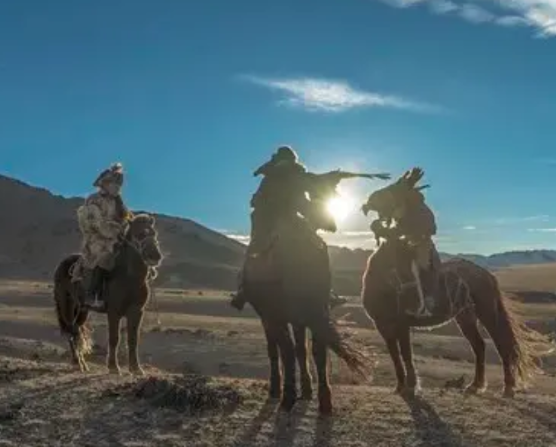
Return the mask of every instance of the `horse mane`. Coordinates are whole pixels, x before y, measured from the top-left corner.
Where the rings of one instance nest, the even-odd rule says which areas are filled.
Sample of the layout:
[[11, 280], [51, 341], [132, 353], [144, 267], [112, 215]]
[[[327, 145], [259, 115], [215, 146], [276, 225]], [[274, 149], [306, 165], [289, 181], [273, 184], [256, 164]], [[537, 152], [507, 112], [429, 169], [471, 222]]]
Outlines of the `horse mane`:
[[130, 219], [130, 223], [147, 223], [152, 226], [154, 226], [156, 222], [156, 220], [154, 216], [148, 213], [142, 212], [143, 213], [134, 214]]

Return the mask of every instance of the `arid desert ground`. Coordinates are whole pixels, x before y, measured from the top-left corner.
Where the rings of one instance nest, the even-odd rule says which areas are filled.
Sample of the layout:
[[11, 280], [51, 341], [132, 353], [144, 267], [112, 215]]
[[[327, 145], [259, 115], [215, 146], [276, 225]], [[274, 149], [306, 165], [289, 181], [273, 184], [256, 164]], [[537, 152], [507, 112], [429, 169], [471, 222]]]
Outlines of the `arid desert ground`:
[[[414, 332], [414, 346], [423, 388], [421, 396], [411, 403], [392, 393], [394, 380], [390, 361], [381, 340], [361, 308], [357, 297], [334, 313], [343, 329], [377, 355], [378, 363], [372, 383], [364, 384], [350, 374], [334, 355], [331, 359], [335, 414], [327, 418], [318, 417], [315, 401], [299, 403], [291, 415], [280, 413], [277, 402], [267, 401], [266, 387], [267, 367], [266, 347], [260, 323], [250, 308], [241, 313], [229, 308], [226, 292], [157, 289], [144, 323], [140, 353], [147, 376], [141, 380], [126, 374], [125, 333], [121, 347], [122, 376], [109, 376], [104, 366], [106, 339], [104, 317], [95, 315], [91, 321], [95, 344], [90, 373], [78, 373], [70, 366], [66, 345], [56, 325], [49, 283], [4, 281], [0, 285], [0, 446], [124, 446], [128, 447], [165, 446], [490, 446], [556, 446], [556, 356], [544, 359], [545, 374], [535, 378], [530, 387], [511, 401], [500, 397], [502, 373], [496, 353], [488, 340], [488, 368], [489, 388], [484, 395], [467, 397], [462, 394], [461, 385], [473, 376], [473, 356], [466, 342], [453, 324], [428, 332]], [[515, 289], [550, 291], [556, 270], [553, 266], [508, 269], [497, 274], [502, 284]], [[555, 330], [556, 307], [555, 303], [515, 303], [516, 310], [530, 324], [547, 332]], [[160, 390], [174, 389], [184, 382], [190, 393], [190, 400]]]

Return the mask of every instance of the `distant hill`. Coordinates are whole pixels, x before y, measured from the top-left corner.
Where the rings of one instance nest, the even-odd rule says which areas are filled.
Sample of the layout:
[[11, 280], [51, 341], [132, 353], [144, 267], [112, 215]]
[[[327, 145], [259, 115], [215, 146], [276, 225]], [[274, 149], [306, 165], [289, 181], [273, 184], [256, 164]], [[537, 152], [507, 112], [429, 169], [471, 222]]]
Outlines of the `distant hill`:
[[440, 255], [444, 259], [455, 257], [465, 258], [482, 266], [493, 270], [518, 265], [527, 265], [551, 263], [556, 262], [556, 250], [529, 250], [525, 251], [510, 251], [487, 256], [474, 254], [457, 254], [455, 255], [444, 253]]
[[[83, 198], [66, 198], [53, 194], [45, 189], [32, 186], [13, 178], [0, 175], [0, 278], [49, 280], [57, 263], [66, 255], [79, 250], [80, 237], [75, 215], [77, 207], [82, 204]], [[245, 245], [189, 219], [156, 214], [161, 243], [165, 254], [165, 260], [160, 272], [159, 284], [170, 287], [235, 289], [237, 273], [243, 261]], [[333, 268], [335, 289], [341, 294], [359, 294], [361, 276], [370, 252], [365, 250], [354, 250], [338, 247], [330, 247], [331, 263]], [[532, 264], [543, 264], [556, 262], [556, 251], [547, 250], [509, 252], [485, 256], [470, 254], [458, 255], [491, 269], [497, 269], [515, 265]], [[455, 255], [441, 254], [445, 259]]]

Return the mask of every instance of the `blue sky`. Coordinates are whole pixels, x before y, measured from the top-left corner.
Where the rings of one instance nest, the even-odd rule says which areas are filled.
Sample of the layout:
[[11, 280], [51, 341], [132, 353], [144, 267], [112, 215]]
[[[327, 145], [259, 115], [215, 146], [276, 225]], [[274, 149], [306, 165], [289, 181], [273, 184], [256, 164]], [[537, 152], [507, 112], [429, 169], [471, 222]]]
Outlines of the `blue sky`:
[[[403, 1], [399, 0], [237, 0], [97, 1], [93, 2], [21, 0], [0, 2], [0, 172], [67, 196], [87, 194], [96, 175], [112, 161], [122, 161], [128, 174], [124, 196], [131, 206], [190, 218], [235, 236], [248, 233], [248, 201], [258, 182], [251, 173], [280, 143], [292, 144], [310, 170], [342, 168], [388, 171], [397, 176], [415, 164], [424, 168], [431, 187], [426, 198], [437, 213], [439, 229], [438, 243], [441, 250], [486, 253], [512, 249], [556, 248], [556, 145], [556, 0]], [[334, 243], [369, 246], [366, 220], [355, 214], [341, 222], [341, 233], [327, 239]], [[354, 181], [342, 184], [343, 192], [361, 202], [380, 182]]]

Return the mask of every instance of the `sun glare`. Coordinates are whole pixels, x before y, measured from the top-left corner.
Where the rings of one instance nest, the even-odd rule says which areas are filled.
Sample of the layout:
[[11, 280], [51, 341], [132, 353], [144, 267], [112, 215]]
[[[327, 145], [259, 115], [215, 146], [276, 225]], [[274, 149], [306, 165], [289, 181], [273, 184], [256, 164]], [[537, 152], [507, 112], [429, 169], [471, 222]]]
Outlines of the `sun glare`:
[[345, 220], [348, 216], [354, 209], [354, 202], [348, 198], [344, 196], [336, 196], [328, 201], [327, 206], [327, 211], [337, 222]]

